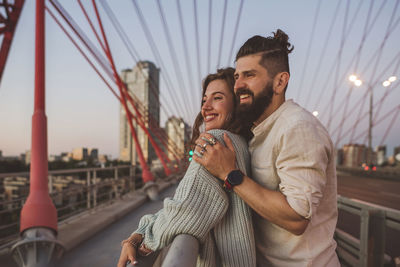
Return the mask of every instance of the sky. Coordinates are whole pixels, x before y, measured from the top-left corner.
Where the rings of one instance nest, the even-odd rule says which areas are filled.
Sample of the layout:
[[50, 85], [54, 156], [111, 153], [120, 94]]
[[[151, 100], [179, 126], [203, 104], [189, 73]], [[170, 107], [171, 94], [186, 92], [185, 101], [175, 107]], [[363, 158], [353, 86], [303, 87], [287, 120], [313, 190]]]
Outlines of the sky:
[[[387, 130], [391, 127], [384, 141], [388, 146], [388, 154], [392, 153], [393, 147], [400, 145], [400, 117], [394, 118], [396, 108], [400, 103], [399, 79], [385, 89], [381, 83], [392, 75], [400, 76], [400, 24], [399, 1], [393, 0], [382, 1], [316, 0], [301, 1], [289, 0], [275, 1], [247, 0], [243, 2], [239, 23], [236, 29], [240, 0], [212, 1], [211, 24], [209, 33], [209, 1], [180, 1], [187, 52], [186, 56], [176, 1], [167, 0], [108, 1], [102, 0], [97, 2], [118, 71], [135, 66], [135, 62], [113, 27], [103, 6], [110, 6], [141, 60], [152, 60], [161, 70], [161, 127], [169, 116], [175, 115], [192, 124], [200, 106], [201, 79], [219, 67], [234, 66], [234, 55], [243, 43], [253, 35], [268, 36], [279, 28], [286, 32], [295, 48], [289, 57], [291, 76], [286, 95], [310, 111], [318, 110], [318, 117], [328, 129], [334, 142], [338, 147], [350, 142], [367, 143], [364, 137], [353, 139], [368, 128], [368, 117], [356, 124], [357, 113], [368, 113], [368, 98], [362, 98], [372, 89], [375, 104], [384, 96], [382, 109], [374, 108], [378, 123], [373, 129], [373, 147], [380, 144]], [[48, 122], [48, 149], [50, 154], [72, 151], [76, 147], [98, 148], [100, 153], [117, 157], [119, 152], [119, 103], [102, 81], [50, 16], [46, 13], [46, 111]], [[31, 148], [31, 119], [33, 112], [34, 78], [34, 63], [35, 1], [26, 1], [18, 25], [0, 86], [0, 148], [5, 156], [18, 155]], [[101, 50], [76, 1], [59, 0], [60, 4], [64, 7], [99, 50]], [[139, 6], [161, 59], [153, 54], [134, 3]], [[346, 77], [355, 72], [363, 81], [363, 86], [353, 87]], [[169, 47], [157, 2], [161, 6], [173, 47]], [[90, 15], [94, 19], [91, 1], [82, 1]], [[198, 39], [195, 29], [194, 2], [197, 4]], [[349, 133], [343, 138], [339, 138], [339, 125], [343, 125], [342, 134]], [[227, 4], [225, 22], [223, 23], [225, 2]], [[356, 129], [351, 141], [350, 134], [352, 128]], [[365, 103], [360, 112], [357, 103]], [[54, 10], [48, 2], [50, 10]]]

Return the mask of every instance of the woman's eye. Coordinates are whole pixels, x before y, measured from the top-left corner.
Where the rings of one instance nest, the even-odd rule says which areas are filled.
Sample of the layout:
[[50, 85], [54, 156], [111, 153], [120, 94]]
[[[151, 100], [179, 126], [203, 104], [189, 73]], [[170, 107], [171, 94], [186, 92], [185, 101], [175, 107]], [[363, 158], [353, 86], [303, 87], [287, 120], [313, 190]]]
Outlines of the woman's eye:
[[214, 97], [214, 100], [221, 100], [223, 98], [221, 96], [218, 96]]

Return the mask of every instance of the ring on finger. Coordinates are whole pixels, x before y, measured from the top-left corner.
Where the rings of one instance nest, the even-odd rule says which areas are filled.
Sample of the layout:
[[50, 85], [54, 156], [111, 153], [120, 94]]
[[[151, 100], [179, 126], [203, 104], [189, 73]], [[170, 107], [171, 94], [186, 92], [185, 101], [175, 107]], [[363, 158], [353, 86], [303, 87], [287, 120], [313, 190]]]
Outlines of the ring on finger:
[[204, 149], [206, 149], [206, 146], [209, 144], [207, 142], [203, 144], [202, 147]]
[[208, 140], [211, 145], [215, 145], [216, 143], [216, 139], [213, 137], [209, 139]]
[[207, 151], [203, 148], [199, 151], [201, 155], [205, 154], [203, 153]]
[[206, 143], [211, 145], [211, 146], [215, 144], [215, 140], [214, 138], [214, 143], [210, 142], [213, 140], [207, 138], [203, 136], [203, 137], [200, 138], [204, 141], [206, 141]]

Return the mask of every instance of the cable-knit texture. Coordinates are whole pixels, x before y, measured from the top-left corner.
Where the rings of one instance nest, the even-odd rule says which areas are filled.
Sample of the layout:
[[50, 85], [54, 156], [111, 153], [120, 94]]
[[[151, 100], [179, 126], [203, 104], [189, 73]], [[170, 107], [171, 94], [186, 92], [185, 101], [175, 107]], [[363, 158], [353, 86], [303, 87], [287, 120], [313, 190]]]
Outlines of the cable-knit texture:
[[[174, 197], [165, 199], [163, 208], [155, 214], [143, 216], [135, 233], [144, 234], [144, 242], [147, 247], [155, 251], [169, 245], [178, 234], [189, 234], [197, 238], [200, 243], [200, 250], [197, 262], [197, 266], [211, 267], [216, 266], [236, 267], [256, 266], [255, 245], [250, 208], [234, 192], [226, 194], [222, 186], [222, 182], [210, 174], [206, 169], [196, 162], [192, 161], [185, 175], [177, 187]], [[247, 175], [250, 169], [250, 158], [246, 142], [240, 137], [223, 130], [212, 130], [208, 132], [215, 136], [218, 141], [223, 143], [223, 133], [227, 132], [231, 139], [235, 149], [238, 168]]]

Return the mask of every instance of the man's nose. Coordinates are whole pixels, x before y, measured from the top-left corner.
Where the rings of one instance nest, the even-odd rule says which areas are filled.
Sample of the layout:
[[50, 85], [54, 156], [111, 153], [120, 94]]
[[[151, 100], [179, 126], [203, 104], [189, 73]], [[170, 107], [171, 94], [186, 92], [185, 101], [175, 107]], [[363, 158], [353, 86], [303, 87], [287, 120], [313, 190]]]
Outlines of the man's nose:
[[234, 89], [235, 93], [237, 90], [237, 89], [245, 87], [245, 84], [241, 78], [240, 77], [235, 80]]

